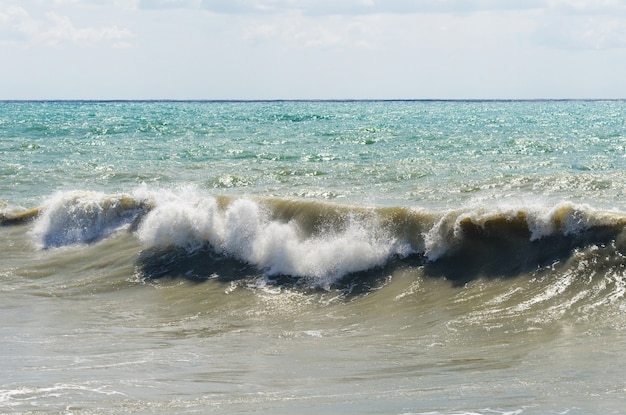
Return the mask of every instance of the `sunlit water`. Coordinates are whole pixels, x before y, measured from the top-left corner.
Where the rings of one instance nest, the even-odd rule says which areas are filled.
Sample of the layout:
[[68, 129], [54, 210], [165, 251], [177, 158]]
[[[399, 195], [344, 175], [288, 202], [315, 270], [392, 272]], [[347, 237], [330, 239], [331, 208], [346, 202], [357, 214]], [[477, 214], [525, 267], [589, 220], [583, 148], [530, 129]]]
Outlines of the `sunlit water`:
[[[626, 358], [626, 247], [624, 194], [626, 187], [626, 103], [619, 101], [530, 102], [58, 102], [0, 103], [0, 231], [0, 413], [144, 414], [199, 413], [554, 414], [622, 413], [626, 407], [626, 382], [622, 373]], [[34, 206], [36, 214], [10, 226], [6, 219]]]

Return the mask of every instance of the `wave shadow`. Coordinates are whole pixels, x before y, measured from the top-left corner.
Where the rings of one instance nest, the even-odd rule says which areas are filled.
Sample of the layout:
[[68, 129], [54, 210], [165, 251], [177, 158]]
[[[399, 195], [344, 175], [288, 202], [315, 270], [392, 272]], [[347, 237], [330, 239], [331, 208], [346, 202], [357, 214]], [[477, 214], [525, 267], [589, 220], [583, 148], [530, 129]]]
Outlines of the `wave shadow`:
[[289, 275], [268, 275], [266, 270], [216, 251], [209, 244], [191, 252], [183, 248], [151, 248], [140, 253], [136, 263], [143, 277], [155, 280], [181, 278], [198, 284], [212, 279], [225, 283], [263, 278], [269, 284], [288, 287], [308, 292], [335, 290], [342, 292], [347, 298], [364, 295], [387, 284], [390, 276], [401, 270], [421, 269], [420, 274], [427, 278], [440, 278], [449, 281], [455, 286], [462, 286], [477, 279], [516, 278], [569, 259], [576, 251], [594, 246], [607, 246], [619, 239], [623, 231], [622, 227], [608, 226], [598, 226], [568, 234], [559, 233], [532, 240], [529, 228], [512, 223], [503, 229], [501, 224], [492, 227], [489, 223], [480, 226], [469, 222], [462, 224], [463, 237], [457, 244], [436, 260], [429, 260], [424, 254], [418, 253], [404, 257], [395, 256], [389, 259], [384, 265], [367, 270], [348, 274], [332, 282], [330, 286], [319, 287], [313, 278]]
[[424, 267], [426, 277], [443, 278], [452, 281], [455, 286], [463, 285], [480, 278], [514, 278], [568, 259], [575, 251], [593, 246], [603, 246], [613, 243], [623, 230], [619, 227], [611, 226], [599, 226], [567, 234], [554, 234], [531, 241], [531, 234], [528, 228], [511, 223], [504, 232], [500, 223], [496, 229], [488, 225], [480, 226], [470, 223], [462, 224], [463, 240], [452, 250], [436, 260], [425, 262]]
[[186, 249], [177, 247], [163, 248], [153, 248], [145, 250], [140, 253], [136, 263], [142, 276], [153, 280], [182, 278], [197, 283], [206, 281], [210, 279], [217, 279], [223, 282], [229, 282], [258, 276], [259, 272], [256, 268], [234, 258], [216, 253], [209, 245], [190, 252]]
[[265, 282], [273, 285], [289, 287], [306, 292], [315, 292], [331, 290], [338, 290], [348, 297], [360, 296], [379, 288], [388, 282], [389, 277], [396, 269], [422, 265], [424, 261], [423, 256], [419, 255], [409, 258], [394, 258], [383, 266], [359, 272], [351, 273], [336, 280], [328, 287], [320, 287], [313, 278], [307, 277], [287, 275], [268, 275], [264, 270], [229, 256], [217, 252], [208, 245], [190, 252], [183, 248], [174, 247], [166, 248], [153, 248], [142, 251], [136, 261], [139, 273], [144, 277], [152, 280], [171, 279], [182, 279], [195, 283], [202, 283], [212, 279], [225, 283], [263, 278]]

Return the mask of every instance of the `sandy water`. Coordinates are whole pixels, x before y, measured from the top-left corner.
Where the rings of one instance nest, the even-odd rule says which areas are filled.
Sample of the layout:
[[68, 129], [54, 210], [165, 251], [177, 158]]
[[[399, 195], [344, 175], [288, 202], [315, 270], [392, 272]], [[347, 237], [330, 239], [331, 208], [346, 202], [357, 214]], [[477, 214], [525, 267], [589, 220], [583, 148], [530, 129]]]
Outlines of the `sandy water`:
[[0, 413], [313, 413], [558, 414], [621, 413], [625, 407], [626, 385], [621, 372], [626, 354], [624, 207], [624, 102], [573, 102], [131, 103], [3, 103], [0, 116], [3, 216], [38, 205], [41, 214], [23, 224], [0, 227], [0, 362]]

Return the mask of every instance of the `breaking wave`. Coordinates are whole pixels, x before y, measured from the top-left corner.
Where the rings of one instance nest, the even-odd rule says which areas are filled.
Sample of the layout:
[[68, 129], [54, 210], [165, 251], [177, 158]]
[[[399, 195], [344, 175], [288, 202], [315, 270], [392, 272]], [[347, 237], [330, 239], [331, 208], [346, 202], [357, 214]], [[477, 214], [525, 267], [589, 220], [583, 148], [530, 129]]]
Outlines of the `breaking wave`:
[[532, 206], [481, 206], [438, 212], [412, 207], [372, 207], [341, 205], [315, 201], [252, 197], [218, 196], [207, 195], [194, 188], [153, 191], [143, 188], [127, 194], [106, 194], [95, 192], [73, 191], [54, 194], [39, 208], [31, 231], [39, 246], [44, 249], [80, 244], [93, 244], [119, 231], [128, 231], [137, 237], [143, 248], [138, 262], [149, 276], [183, 276], [191, 273], [182, 262], [193, 263], [194, 278], [207, 278], [216, 274], [235, 274], [246, 267], [256, 274], [270, 277], [287, 276], [305, 280], [309, 286], [329, 288], [348, 275], [408, 263], [424, 267], [430, 275], [440, 276], [461, 283], [480, 277], [510, 277], [570, 258], [578, 250], [593, 246], [612, 246], [615, 251], [623, 252], [625, 215], [619, 212], [598, 211], [589, 206], [565, 202], [552, 207]]

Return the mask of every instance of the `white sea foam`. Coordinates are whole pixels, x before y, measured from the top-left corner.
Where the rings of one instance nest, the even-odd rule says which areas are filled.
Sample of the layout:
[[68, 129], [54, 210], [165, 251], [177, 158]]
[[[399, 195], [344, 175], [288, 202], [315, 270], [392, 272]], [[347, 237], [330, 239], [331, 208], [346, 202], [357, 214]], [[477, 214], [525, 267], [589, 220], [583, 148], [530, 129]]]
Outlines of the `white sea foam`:
[[32, 233], [41, 247], [46, 248], [95, 242], [112, 234], [115, 230], [132, 222], [135, 217], [143, 210], [143, 203], [125, 194], [108, 195], [100, 192], [72, 191], [70, 192], [57, 192], [45, 202], [33, 228]]
[[526, 204], [516, 205], [506, 204], [491, 206], [478, 206], [455, 210], [444, 213], [431, 229], [424, 233], [425, 254], [431, 260], [436, 260], [447, 253], [464, 239], [463, 223], [470, 223], [478, 227], [484, 228], [488, 222], [502, 224], [523, 221], [529, 234], [529, 241], [536, 241], [552, 235], [560, 235], [565, 236], [577, 234], [594, 226], [607, 226], [624, 224], [625, 217], [617, 213], [596, 211], [588, 205], [576, 204], [569, 202], [564, 202], [552, 207], [548, 207], [537, 204]]
[[315, 236], [304, 235], [296, 221], [286, 221], [272, 220], [269, 210], [261, 202], [246, 198], [238, 198], [221, 207], [215, 198], [188, 191], [177, 194], [169, 192], [161, 196], [156, 206], [143, 220], [137, 231], [138, 238], [148, 247], [163, 247], [174, 246], [194, 250], [208, 243], [217, 252], [237, 259], [260, 268], [269, 275], [287, 275], [311, 278], [316, 286], [329, 286], [337, 279], [350, 273], [367, 270], [384, 264], [394, 255], [406, 256], [412, 252], [411, 245], [385, 232], [375, 220], [356, 216], [347, 219], [347, 224], [339, 229], [332, 229]]
[[44, 248], [97, 242], [120, 229], [131, 228], [147, 248], [180, 248], [192, 252], [208, 246], [217, 254], [233, 258], [256, 267], [267, 275], [285, 275], [309, 278], [315, 286], [327, 287], [346, 275], [382, 266], [395, 257], [404, 257], [416, 253], [425, 255], [428, 260], [435, 261], [467, 241], [465, 233], [468, 229], [489, 227], [491, 233], [503, 241], [511, 241], [526, 232], [530, 242], [555, 234], [566, 236], [597, 226], [618, 225], [626, 221], [618, 213], [600, 213], [587, 206], [564, 203], [551, 207], [510, 205], [469, 207], [444, 213], [436, 220], [434, 215], [422, 214], [408, 217], [397, 223], [399, 211], [341, 207], [335, 208], [313, 202], [294, 203], [241, 197], [217, 197], [208, 195], [195, 187], [185, 187], [174, 190], [152, 190], [142, 187], [129, 194], [111, 194], [77, 191], [56, 193], [44, 203], [32, 231], [40, 246]]
[[111, 396], [115, 395], [126, 396], [124, 393], [109, 389], [108, 386], [97, 386], [59, 383], [46, 387], [39, 387], [25, 386], [14, 389], [0, 389], [0, 407], [6, 408], [23, 406], [26, 402], [31, 406], [35, 406], [39, 400], [69, 398], [74, 395], [95, 394]]
[[198, 249], [207, 242], [216, 247], [220, 247], [218, 236], [223, 233], [221, 217], [218, 213], [217, 199], [210, 197], [202, 197], [192, 188], [184, 188], [177, 193], [170, 191], [149, 192], [143, 189], [135, 193], [141, 197], [155, 200], [155, 207], [146, 215], [137, 231], [138, 238], [149, 246], [165, 247], [174, 246], [192, 250]]

